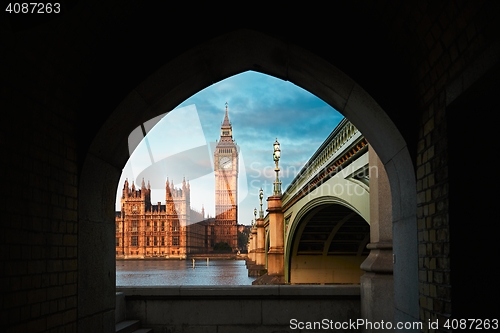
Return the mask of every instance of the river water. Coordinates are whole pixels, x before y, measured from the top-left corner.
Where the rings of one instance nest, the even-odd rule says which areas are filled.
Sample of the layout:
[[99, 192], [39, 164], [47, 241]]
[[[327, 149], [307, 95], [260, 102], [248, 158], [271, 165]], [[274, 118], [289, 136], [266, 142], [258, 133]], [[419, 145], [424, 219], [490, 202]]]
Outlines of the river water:
[[255, 278], [249, 277], [244, 260], [211, 260], [207, 263], [206, 259], [196, 259], [194, 269], [192, 260], [121, 260], [116, 262], [116, 286], [157, 286], [180, 285], [250, 285]]

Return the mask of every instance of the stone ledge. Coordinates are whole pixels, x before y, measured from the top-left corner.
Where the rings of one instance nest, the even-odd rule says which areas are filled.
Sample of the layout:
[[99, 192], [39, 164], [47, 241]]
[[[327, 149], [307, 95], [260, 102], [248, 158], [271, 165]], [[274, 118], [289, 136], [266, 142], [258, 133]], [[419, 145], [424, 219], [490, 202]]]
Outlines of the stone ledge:
[[187, 298], [236, 298], [240, 299], [249, 298], [316, 298], [320, 297], [329, 298], [359, 298], [360, 296], [360, 285], [256, 285], [254, 286], [177, 286], [135, 287], [117, 287], [116, 291], [121, 292], [128, 298]]

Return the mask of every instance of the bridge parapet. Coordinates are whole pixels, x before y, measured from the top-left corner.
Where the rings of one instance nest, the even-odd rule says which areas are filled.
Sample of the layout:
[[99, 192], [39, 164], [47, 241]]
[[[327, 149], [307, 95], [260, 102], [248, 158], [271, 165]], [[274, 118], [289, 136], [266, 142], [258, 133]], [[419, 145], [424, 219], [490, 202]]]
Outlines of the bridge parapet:
[[314, 188], [323, 180], [332, 176], [346, 165], [350, 161], [352, 156], [367, 146], [367, 142], [359, 130], [346, 118], [344, 118], [308, 161], [286, 189], [282, 197], [283, 206], [284, 210], [291, 206], [294, 202]]

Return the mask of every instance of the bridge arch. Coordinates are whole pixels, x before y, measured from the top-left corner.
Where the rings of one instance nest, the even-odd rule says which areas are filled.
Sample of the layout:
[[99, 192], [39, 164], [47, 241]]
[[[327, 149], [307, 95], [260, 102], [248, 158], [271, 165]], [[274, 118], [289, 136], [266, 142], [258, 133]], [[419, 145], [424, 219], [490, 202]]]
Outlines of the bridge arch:
[[200, 45], [169, 62], [133, 89], [100, 128], [88, 150], [79, 178], [79, 235], [78, 239], [79, 259], [79, 295], [88, 295], [87, 300], [101, 299], [99, 305], [79, 298], [80, 317], [90, 315], [95, 307], [113, 308], [114, 297], [102, 299], [102, 295], [114, 295], [115, 284], [114, 215], [114, 201], [121, 171], [129, 156], [127, 138], [133, 129], [150, 119], [172, 109], [188, 97], [214, 83], [231, 76], [249, 70], [254, 70], [292, 82], [319, 97], [343, 114], [361, 131], [377, 152], [387, 171], [390, 183], [393, 207], [394, 252], [399, 258], [394, 268], [396, 320], [408, 319], [405, 314], [418, 320], [417, 240], [416, 223], [416, 186], [413, 166], [405, 140], [389, 117], [382, 109], [357, 83], [331, 64], [303, 49], [257, 32], [246, 30], [238, 30]]
[[[360, 211], [346, 200], [333, 196], [322, 196], [308, 202], [299, 210], [290, 224], [285, 245], [285, 280], [293, 284], [310, 283], [333, 284], [360, 283], [360, 277], [364, 272], [359, 268], [362, 262], [367, 258], [368, 252], [366, 245], [369, 241], [369, 221], [361, 215]], [[351, 239], [339, 240], [339, 234], [351, 228]], [[344, 242], [341, 249], [338, 245], [339, 241]], [[306, 228], [310, 229], [309, 234]]]

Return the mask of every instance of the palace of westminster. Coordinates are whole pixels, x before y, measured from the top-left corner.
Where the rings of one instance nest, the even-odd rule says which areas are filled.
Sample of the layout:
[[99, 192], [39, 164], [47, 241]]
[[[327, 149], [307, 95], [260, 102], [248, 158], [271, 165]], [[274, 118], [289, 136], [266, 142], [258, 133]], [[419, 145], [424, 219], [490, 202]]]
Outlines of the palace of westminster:
[[204, 208], [199, 212], [190, 208], [190, 185], [184, 178], [181, 188], [175, 188], [173, 183], [167, 179], [165, 187], [165, 205], [160, 202], [156, 204], [151, 204], [151, 189], [148, 181], [147, 187], [143, 179], [140, 189], [132, 182], [131, 186], [126, 179], [121, 198], [121, 211], [116, 212], [116, 257], [125, 259], [130, 258], [144, 258], [149, 257], [178, 258], [183, 259], [189, 254], [208, 253], [214, 250], [214, 246], [219, 243], [227, 243], [233, 250], [237, 250], [237, 191], [238, 169], [238, 147], [235, 143], [232, 136], [232, 126], [229, 120], [226, 102], [225, 116], [221, 126], [220, 139], [217, 144], [214, 153], [215, 193], [215, 217], [205, 217]]

